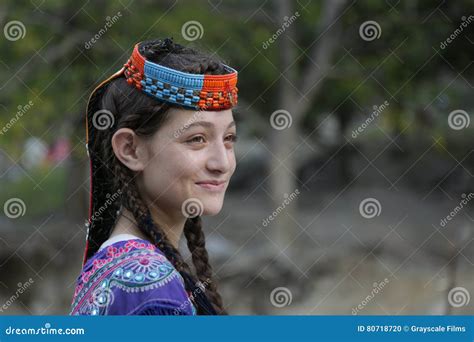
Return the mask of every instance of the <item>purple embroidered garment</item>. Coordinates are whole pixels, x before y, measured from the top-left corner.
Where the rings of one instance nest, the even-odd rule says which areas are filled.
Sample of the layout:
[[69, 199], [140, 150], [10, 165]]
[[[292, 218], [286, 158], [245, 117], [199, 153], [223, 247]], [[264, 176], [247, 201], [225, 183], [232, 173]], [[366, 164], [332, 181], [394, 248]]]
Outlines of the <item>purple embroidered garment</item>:
[[184, 288], [184, 282], [180, 274], [166, 258], [159, 249], [147, 240], [136, 239], [115, 242], [101, 249], [86, 262], [77, 281], [70, 315], [196, 315], [196, 310]]

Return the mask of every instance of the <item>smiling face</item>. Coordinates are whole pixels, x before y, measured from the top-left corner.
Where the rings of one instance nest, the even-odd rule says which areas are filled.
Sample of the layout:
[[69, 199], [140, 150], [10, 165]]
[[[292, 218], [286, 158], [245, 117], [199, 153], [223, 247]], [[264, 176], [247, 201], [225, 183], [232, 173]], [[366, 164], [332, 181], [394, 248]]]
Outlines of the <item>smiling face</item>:
[[196, 111], [172, 108], [169, 113], [168, 119], [151, 138], [146, 141], [146, 160], [139, 178], [140, 191], [144, 193], [147, 202], [169, 213], [186, 213], [191, 216], [197, 208], [200, 215], [215, 215], [222, 209], [225, 192], [236, 166], [234, 150], [234, 143], [236, 139], [236, 129], [231, 110], [217, 111]]

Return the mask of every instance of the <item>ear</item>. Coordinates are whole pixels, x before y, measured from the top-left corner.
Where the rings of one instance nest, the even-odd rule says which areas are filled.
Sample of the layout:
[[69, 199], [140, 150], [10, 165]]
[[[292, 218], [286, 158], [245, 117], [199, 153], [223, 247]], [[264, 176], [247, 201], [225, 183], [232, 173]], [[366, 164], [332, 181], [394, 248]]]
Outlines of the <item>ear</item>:
[[147, 155], [145, 145], [144, 147], [145, 142], [136, 135], [134, 131], [128, 128], [120, 128], [113, 134], [111, 141], [113, 150], [117, 158], [126, 166], [133, 171], [142, 171], [145, 167], [147, 163]]

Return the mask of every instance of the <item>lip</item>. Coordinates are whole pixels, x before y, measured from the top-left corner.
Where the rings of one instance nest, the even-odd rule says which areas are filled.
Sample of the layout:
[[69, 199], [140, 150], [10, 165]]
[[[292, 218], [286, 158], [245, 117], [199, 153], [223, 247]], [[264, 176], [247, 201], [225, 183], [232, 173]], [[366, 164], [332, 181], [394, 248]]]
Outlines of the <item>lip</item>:
[[223, 190], [224, 190], [226, 182], [224, 181], [203, 181], [201, 182], [196, 182], [195, 184], [209, 191], [219, 192]]

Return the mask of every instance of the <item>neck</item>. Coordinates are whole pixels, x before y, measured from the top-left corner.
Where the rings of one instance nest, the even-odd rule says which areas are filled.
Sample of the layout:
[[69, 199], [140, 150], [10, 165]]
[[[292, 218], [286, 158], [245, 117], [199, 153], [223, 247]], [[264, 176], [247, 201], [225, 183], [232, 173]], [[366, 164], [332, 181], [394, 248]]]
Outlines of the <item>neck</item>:
[[179, 242], [183, 233], [184, 227], [186, 220], [184, 216], [179, 213], [175, 216], [168, 214], [156, 206], [152, 206], [150, 210], [154, 222], [160, 226], [166, 235], [166, 236], [174, 248], [178, 249]]
[[[186, 218], [182, 216], [175, 217], [168, 215], [155, 207], [150, 210], [154, 223], [159, 225], [174, 248], [178, 249], [180, 239], [182, 235]], [[123, 209], [122, 213], [117, 222], [110, 236], [111, 237], [121, 234], [131, 234], [145, 240], [151, 240], [139, 229], [133, 214], [128, 210], [124, 208]]]
[[123, 208], [123, 210], [114, 227], [110, 236], [111, 237], [121, 234], [131, 234], [136, 236], [144, 240], [149, 240], [149, 238], [139, 229], [135, 219], [132, 213], [128, 209]]

